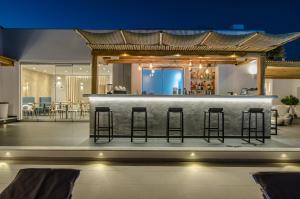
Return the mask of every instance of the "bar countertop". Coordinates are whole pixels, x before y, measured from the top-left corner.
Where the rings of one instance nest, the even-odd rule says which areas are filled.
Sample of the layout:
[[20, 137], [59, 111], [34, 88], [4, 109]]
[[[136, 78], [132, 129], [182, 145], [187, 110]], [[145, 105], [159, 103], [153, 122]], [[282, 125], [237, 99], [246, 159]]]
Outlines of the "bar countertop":
[[[265, 124], [266, 136], [270, 136], [270, 130], [272, 101], [278, 97], [276, 96], [249, 96], [241, 95], [237, 96], [225, 95], [208, 95], [204, 96], [186, 95], [172, 95], [168, 96], [150, 95], [135, 95], [113, 94], [108, 95], [102, 94], [86, 94], [84, 96], [89, 98], [90, 104], [90, 132], [92, 136], [94, 132], [94, 123], [95, 107], [109, 107], [113, 113], [114, 131], [114, 135], [121, 136], [130, 136], [131, 128], [132, 107], [145, 107], [147, 110], [149, 136], [165, 136], [166, 132], [166, 124], [167, 112], [169, 107], [179, 107], [183, 109], [184, 127], [184, 132], [185, 136], [203, 136], [204, 134], [203, 130], [204, 112], [209, 108], [223, 108], [224, 113], [225, 137], [240, 137], [241, 133], [242, 112], [247, 110], [250, 108], [263, 108], [265, 112]], [[179, 124], [178, 117], [174, 117], [169, 125], [174, 126]], [[137, 126], [143, 126], [143, 121], [137, 121]], [[216, 121], [213, 115], [212, 121]]]

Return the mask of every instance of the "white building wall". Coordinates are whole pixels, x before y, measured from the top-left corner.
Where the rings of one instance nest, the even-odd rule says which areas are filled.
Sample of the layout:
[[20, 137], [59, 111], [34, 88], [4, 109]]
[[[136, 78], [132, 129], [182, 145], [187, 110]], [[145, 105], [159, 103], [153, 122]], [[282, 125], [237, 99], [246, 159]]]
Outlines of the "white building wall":
[[19, 60], [21, 62], [41, 62], [46, 63], [53, 62], [62, 63], [66, 62], [71, 63], [85, 63], [90, 62], [90, 50], [85, 44], [84, 40], [73, 30], [44, 30], [22, 29], [4, 29], [4, 39], [5, 37], [4, 48], [5, 54], [9, 57]]
[[293, 95], [299, 98], [300, 98], [300, 79], [273, 79], [272, 82], [272, 95], [276, 95], [278, 96], [278, 100], [275, 100], [274, 103], [276, 104], [280, 104], [280, 99], [281, 99], [286, 96], [291, 95]]
[[3, 30], [0, 26], [0, 55], [3, 55]]
[[19, 75], [20, 73], [17, 61], [15, 67], [1, 67], [0, 65], [0, 102], [9, 102], [9, 113], [7, 114], [14, 116], [19, 116], [20, 114], [19, 109], [20, 111], [20, 102], [19, 104], [20, 98], [20, 79]]
[[229, 91], [230, 92], [233, 92], [239, 95], [242, 88], [256, 88], [256, 79], [254, 73], [256, 73], [257, 61], [252, 62], [240, 65], [224, 64], [218, 64], [216, 68], [216, 94], [221, 95], [227, 95]]

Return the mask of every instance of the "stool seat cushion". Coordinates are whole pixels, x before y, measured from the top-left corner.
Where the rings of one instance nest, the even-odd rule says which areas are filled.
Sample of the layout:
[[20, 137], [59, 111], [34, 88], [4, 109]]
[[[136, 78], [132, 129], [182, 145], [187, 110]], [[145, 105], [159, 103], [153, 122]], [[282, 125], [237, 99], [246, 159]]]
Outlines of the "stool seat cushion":
[[249, 107], [248, 112], [255, 113], [262, 113], [264, 109], [262, 108], [250, 108]]
[[146, 110], [147, 112], [146, 107], [133, 107], [132, 110], [134, 112], [146, 112]]
[[207, 111], [215, 113], [219, 113], [223, 111], [223, 108], [209, 108], [209, 110]]
[[95, 110], [97, 112], [110, 112], [110, 108], [108, 107], [96, 107]]
[[167, 109], [169, 110], [167, 111], [172, 112], [183, 112], [183, 108], [179, 107], [171, 107]]

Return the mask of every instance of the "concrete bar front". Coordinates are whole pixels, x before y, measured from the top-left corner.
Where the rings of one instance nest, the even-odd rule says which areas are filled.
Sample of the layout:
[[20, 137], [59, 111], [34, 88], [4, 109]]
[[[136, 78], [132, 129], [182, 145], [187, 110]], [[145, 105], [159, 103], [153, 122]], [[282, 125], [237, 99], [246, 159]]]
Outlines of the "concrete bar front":
[[[114, 115], [114, 135], [117, 137], [130, 137], [131, 121], [131, 113], [132, 107], [146, 107], [148, 115], [148, 133], [149, 137], [166, 137], [167, 111], [169, 107], [182, 107], [184, 115], [184, 135], [187, 137], [203, 137], [204, 117], [204, 111], [208, 110], [208, 108], [223, 108], [225, 117], [225, 137], [234, 137], [239, 138], [241, 134], [242, 111], [246, 111], [250, 108], [263, 108], [265, 112], [265, 132], [266, 138], [270, 136], [271, 111], [272, 101], [277, 96], [192, 96], [188, 95], [166, 96], [148, 96], [126, 95], [106, 95], [88, 94], [84, 97], [89, 97], [90, 105], [90, 134], [92, 137], [94, 129], [94, 115], [95, 107], [110, 107]], [[179, 117], [174, 114], [171, 118], [171, 125], [175, 126], [179, 124]], [[143, 125], [143, 117], [142, 113], [139, 117], [137, 114], [137, 125]], [[213, 124], [216, 124], [217, 117], [212, 116], [212, 120]], [[102, 122], [105, 122], [106, 115], [103, 115]]]

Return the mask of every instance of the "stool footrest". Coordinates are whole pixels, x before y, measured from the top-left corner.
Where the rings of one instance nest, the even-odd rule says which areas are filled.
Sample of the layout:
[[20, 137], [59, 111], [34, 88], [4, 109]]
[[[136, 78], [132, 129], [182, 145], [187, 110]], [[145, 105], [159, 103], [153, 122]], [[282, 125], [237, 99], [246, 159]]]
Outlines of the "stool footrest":
[[132, 131], [147, 131], [147, 129], [145, 129], [133, 128]]
[[182, 131], [184, 129], [180, 128], [169, 128], [169, 131]]

